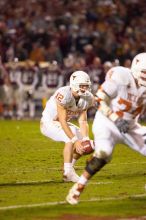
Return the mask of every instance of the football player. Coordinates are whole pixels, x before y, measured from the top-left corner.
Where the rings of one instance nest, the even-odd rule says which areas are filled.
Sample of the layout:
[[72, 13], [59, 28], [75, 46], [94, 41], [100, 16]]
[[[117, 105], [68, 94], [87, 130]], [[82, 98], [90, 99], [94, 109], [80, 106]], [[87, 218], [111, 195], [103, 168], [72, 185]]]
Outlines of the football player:
[[46, 68], [42, 75], [42, 85], [45, 91], [45, 94], [46, 100], [50, 98], [53, 93], [54, 95], [54, 93], [58, 87], [59, 89], [63, 84], [63, 76], [62, 76], [60, 68], [57, 62], [58, 61], [53, 61], [53, 62], [49, 64], [48, 68]]
[[[70, 85], [59, 88], [50, 98], [47, 102], [44, 110], [42, 114], [41, 123], [40, 129], [42, 134], [56, 141], [61, 141], [65, 143], [64, 152], [63, 151], [64, 159], [64, 173], [63, 175], [64, 181], [69, 182], [69, 181], [76, 182], [78, 181], [79, 177], [75, 172], [73, 165], [78, 158], [82, 155], [84, 150], [82, 145], [82, 141], [89, 139], [88, 127], [87, 116], [87, 112], [88, 108], [92, 105], [94, 101], [94, 97], [90, 91], [91, 85], [90, 79], [87, 73], [83, 71], [75, 71], [70, 78]], [[73, 118], [78, 118], [79, 127], [69, 122]], [[73, 154], [73, 148], [75, 149], [76, 155], [74, 152], [74, 158], [72, 162]]]
[[135, 150], [146, 157], [146, 127], [142, 126], [137, 122], [138, 118], [142, 111], [144, 107], [146, 99], [146, 53], [141, 53], [134, 57], [132, 64], [130, 69], [122, 66], [112, 67], [108, 72], [105, 80], [101, 87], [97, 92], [97, 96], [99, 101], [99, 108], [95, 116], [92, 129], [94, 134], [95, 150], [92, 158], [88, 162], [86, 166], [84, 171], [79, 180], [70, 190], [67, 196], [67, 201], [71, 204], [77, 204], [79, 200], [80, 195], [88, 181], [92, 176], [108, 163], [111, 157], [114, 148], [117, 143], [124, 143], [134, 150]]
[[15, 60], [7, 63], [5, 64], [7, 72], [8, 72], [9, 79], [10, 85], [7, 85], [7, 101], [8, 99], [11, 106], [12, 116], [13, 117], [15, 117], [19, 119], [19, 112], [21, 115], [21, 105], [22, 103], [20, 102], [21, 98], [21, 94], [19, 90], [19, 81], [21, 76], [20, 63], [22, 63], [18, 61], [16, 57]]
[[25, 109], [27, 109], [28, 107], [29, 113], [29, 117], [33, 119], [35, 116], [35, 104], [34, 97], [36, 86], [38, 82], [37, 67], [36, 67], [34, 62], [29, 60], [26, 60], [23, 65], [20, 71], [21, 71], [20, 77], [18, 81], [19, 87], [19, 92], [21, 99], [20, 97], [19, 104], [19, 118], [23, 118], [25, 114]]
[[4, 118], [7, 114], [7, 101], [6, 97], [7, 97], [5, 86], [7, 81], [8, 81], [8, 74], [2, 62], [2, 59], [0, 55], [0, 118], [4, 116]]

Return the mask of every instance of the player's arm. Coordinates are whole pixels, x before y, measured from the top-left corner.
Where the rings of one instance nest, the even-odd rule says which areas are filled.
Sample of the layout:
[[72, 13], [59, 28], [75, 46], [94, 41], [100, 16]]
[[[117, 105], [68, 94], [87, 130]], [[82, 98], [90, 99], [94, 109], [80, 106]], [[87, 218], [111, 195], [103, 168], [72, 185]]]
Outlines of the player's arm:
[[57, 103], [57, 108], [59, 120], [64, 131], [69, 138], [70, 138], [70, 141], [73, 145], [74, 143], [75, 150], [76, 148], [77, 153], [81, 154], [85, 151], [84, 150], [82, 146], [80, 139], [79, 141], [78, 139], [72, 132], [69, 126], [68, 127], [67, 118], [67, 112], [64, 106], [61, 105]]
[[66, 135], [71, 139], [75, 136], [72, 132], [69, 126], [68, 127], [67, 118], [67, 112], [66, 108], [62, 105], [58, 103], [57, 104], [57, 109], [59, 121]]
[[[119, 116], [115, 113], [114, 113], [110, 107], [110, 102], [112, 98], [113, 97], [114, 97], [116, 93], [116, 89], [117, 89], [115, 85], [113, 83], [113, 85], [107, 82], [105, 82], [98, 90], [96, 94], [96, 96], [98, 100], [99, 104], [99, 109], [98, 107], [99, 111], [100, 111], [107, 117], [113, 121], [116, 121]], [[108, 89], [109, 88], [111, 89]]]
[[[98, 90], [97, 95], [97, 96], [99, 100], [100, 105], [99, 106], [99, 111], [100, 111], [107, 117], [112, 121], [113, 121], [119, 130], [119, 131], [123, 133], [127, 133], [129, 129], [129, 123], [128, 121], [123, 119], [120, 115], [115, 112], [111, 111], [113, 110], [111, 109], [109, 103], [110, 105], [110, 100], [112, 97], [112, 96], [116, 94], [117, 88], [115, 87], [114, 89], [114, 83], [112, 88], [110, 84], [111, 89], [107, 90], [106, 88], [105, 91], [102, 87]], [[109, 92], [106, 92], [107, 91]]]
[[82, 112], [79, 117], [78, 120], [80, 128], [80, 131], [83, 137], [83, 139], [89, 139], [89, 128], [87, 118], [87, 110], [86, 110]]

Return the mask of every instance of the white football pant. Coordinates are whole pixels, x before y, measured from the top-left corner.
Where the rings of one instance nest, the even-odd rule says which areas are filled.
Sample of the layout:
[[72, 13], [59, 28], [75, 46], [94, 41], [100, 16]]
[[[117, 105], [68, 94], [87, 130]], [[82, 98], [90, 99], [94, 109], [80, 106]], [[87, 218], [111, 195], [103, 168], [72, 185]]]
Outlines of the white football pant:
[[[41, 133], [49, 138], [50, 138], [55, 141], [56, 141], [60, 142], [59, 141], [67, 143], [71, 141], [70, 140], [69, 138], [65, 133], [61, 126], [60, 122], [56, 121], [44, 122], [41, 121], [40, 126]], [[68, 124], [74, 135], [76, 135], [80, 141], [82, 138], [82, 136], [79, 129], [76, 125], [73, 124], [68, 122]]]
[[130, 139], [128, 140], [122, 135], [114, 123], [100, 112], [98, 110], [93, 121], [92, 131], [93, 130], [95, 146], [95, 153], [97, 157], [107, 159], [111, 157], [114, 147], [117, 143], [123, 143], [128, 144], [129, 147], [145, 156], [146, 156], [146, 134], [145, 137], [146, 131], [146, 127], [141, 125], [137, 123], [132, 124], [131, 128], [128, 133], [128, 136], [130, 136]]

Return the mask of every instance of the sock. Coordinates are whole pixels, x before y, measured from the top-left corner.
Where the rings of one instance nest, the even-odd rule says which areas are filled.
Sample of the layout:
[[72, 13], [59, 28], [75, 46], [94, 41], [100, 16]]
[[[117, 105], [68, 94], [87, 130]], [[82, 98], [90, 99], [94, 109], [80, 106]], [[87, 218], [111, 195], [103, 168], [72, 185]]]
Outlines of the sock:
[[88, 180], [89, 179], [87, 179], [82, 175], [81, 175], [79, 180], [78, 183], [78, 184], [85, 185], [87, 184]]
[[73, 158], [72, 161], [72, 166], [74, 166], [77, 160]]
[[65, 174], [69, 173], [72, 167], [72, 163], [64, 163], [64, 174]]

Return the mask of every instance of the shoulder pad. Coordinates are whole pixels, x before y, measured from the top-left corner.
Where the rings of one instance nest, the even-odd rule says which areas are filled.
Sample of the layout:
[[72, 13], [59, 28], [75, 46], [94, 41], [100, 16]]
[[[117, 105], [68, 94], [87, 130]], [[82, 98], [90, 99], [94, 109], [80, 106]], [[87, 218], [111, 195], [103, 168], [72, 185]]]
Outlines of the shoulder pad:
[[72, 98], [71, 91], [69, 86], [65, 86], [60, 88], [55, 92], [55, 95], [54, 95], [56, 99], [58, 102], [59, 103], [62, 105], [67, 105], [65, 104], [69, 103]]
[[125, 67], [119, 66], [118, 67], [114, 67], [110, 69], [107, 73], [106, 79], [110, 79], [116, 82], [117, 84], [122, 85], [128, 85], [130, 82], [131, 77], [131, 73], [130, 69], [129, 69]]

